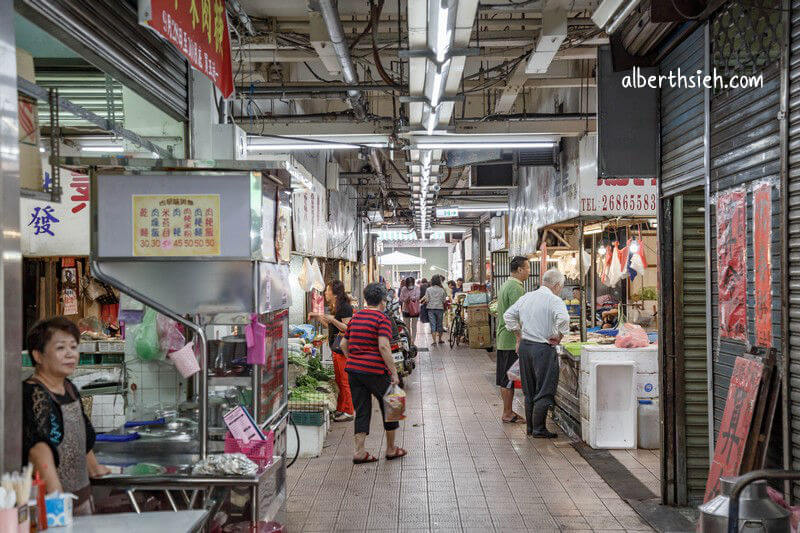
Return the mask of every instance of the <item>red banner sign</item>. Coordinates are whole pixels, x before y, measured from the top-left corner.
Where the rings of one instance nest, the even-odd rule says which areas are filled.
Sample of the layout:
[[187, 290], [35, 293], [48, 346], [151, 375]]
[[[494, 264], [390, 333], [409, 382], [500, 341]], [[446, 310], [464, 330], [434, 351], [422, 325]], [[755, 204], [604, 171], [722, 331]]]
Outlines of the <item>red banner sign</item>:
[[720, 337], [746, 341], [746, 189], [740, 188], [719, 195], [716, 208], [717, 236], [719, 309]]
[[753, 216], [754, 265], [755, 273], [755, 340], [757, 345], [768, 348], [772, 348], [772, 323], [771, 260], [772, 216], [772, 189], [769, 183], [757, 185], [753, 190], [754, 211]]
[[749, 436], [752, 419], [763, 370], [761, 363], [741, 357], [736, 357], [727, 398], [706, 487], [704, 501], [707, 502], [719, 494], [719, 483], [720, 477], [739, 475], [746, 444]]
[[192, 66], [210, 78], [226, 99], [233, 94], [233, 82], [230, 39], [224, 0], [139, 0], [147, 3], [144, 7], [140, 6], [140, 23], [146, 25], [173, 44], [189, 61]]

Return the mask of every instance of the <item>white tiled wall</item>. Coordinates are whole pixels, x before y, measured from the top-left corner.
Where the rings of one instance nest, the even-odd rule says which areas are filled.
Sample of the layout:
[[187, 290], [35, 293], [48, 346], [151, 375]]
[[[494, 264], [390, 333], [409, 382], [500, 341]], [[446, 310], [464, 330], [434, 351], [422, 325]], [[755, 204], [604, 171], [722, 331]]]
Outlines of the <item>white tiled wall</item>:
[[110, 394], [108, 395], [94, 395], [92, 401], [92, 407], [91, 422], [97, 432], [102, 432], [111, 431], [121, 426], [125, 423], [125, 404], [123, 395], [119, 394]]
[[[133, 418], [147, 408], [158, 404], [167, 405], [174, 405], [185, 399], [186, 382], [178, 373], [173, 365], [168, 361], [144, 362], [134, 354], [126, 354], [126, 364], [128, 372], [129, 392], [128, 402], [125, 413], [129, 418]], [[136, 383], [136, 390], [134, 391], [129, 387]]]

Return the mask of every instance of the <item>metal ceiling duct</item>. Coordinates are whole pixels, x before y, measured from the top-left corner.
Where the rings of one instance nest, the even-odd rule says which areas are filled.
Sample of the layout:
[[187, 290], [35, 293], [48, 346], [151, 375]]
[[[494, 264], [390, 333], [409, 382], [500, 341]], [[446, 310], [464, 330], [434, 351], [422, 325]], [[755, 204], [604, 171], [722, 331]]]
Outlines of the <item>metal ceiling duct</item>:
[[[346, 83], [354, 85], [359, 83], [358, 78], [341, 22], [335, 0], [318, 0], [319, 10], [322, 16], [329, 34], [336, 56], [339, 61], [343, 78]], [[366, 116], [366, 110], [361, 91], [356, 89], [348, 90], [349, 100], [356, 116], [360, 120], [364, 120]]]

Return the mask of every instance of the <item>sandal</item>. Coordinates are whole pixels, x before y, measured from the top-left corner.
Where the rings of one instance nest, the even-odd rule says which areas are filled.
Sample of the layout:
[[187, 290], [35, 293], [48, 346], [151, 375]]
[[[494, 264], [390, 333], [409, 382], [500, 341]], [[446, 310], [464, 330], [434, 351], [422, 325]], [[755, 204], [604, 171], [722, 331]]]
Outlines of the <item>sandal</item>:
[[526, 421], [522, 418], [522, 417], [515, 413], [514, 414], [511, 419], [507, 420], [501, 418], [502, 422], [511, 424], [516, 423], [522, 423]]
[[392, 455], [387, 454], [386, 456], [385, 456], [387, 460], [392, 460], [396, 459], [401, 458], [407, 455], [407, 451], [405, 449], [398, 447], [396, 447], [396, 452]]
[[365, 457], [358, 459], [354, 458], [353, 460], [353, 464], [364, 464], [368, 463], [377, 462], [378, 460], [379, 459], [367, 452]]

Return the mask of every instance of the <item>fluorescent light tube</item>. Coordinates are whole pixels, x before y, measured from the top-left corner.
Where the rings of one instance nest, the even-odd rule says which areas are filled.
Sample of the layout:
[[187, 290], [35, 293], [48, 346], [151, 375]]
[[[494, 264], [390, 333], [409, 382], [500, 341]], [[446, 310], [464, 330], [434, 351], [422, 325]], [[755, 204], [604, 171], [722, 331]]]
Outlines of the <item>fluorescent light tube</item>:
[[287, 151], [310, 150], [337, 149], [357, 149], [361, 147], [352, 144], [334, 143], [304, 143], [302, 144], [259, 144], [257, 145], [251, 144], [247, 146], [247, 151]]
[[452, 142], [444, 141], [442, 142], [423, 142], [416, 145], [415, 149], [462, 149], [489, 150], [501, 148], [549, 148], [555, 145], [551, 142], [483, 142], [479, 143], [475, 142]]
[[82, 146], [81, 151], [89, 152], [108, 153], [120, 153], [124, 151], [124, 148], [121, 146]]

